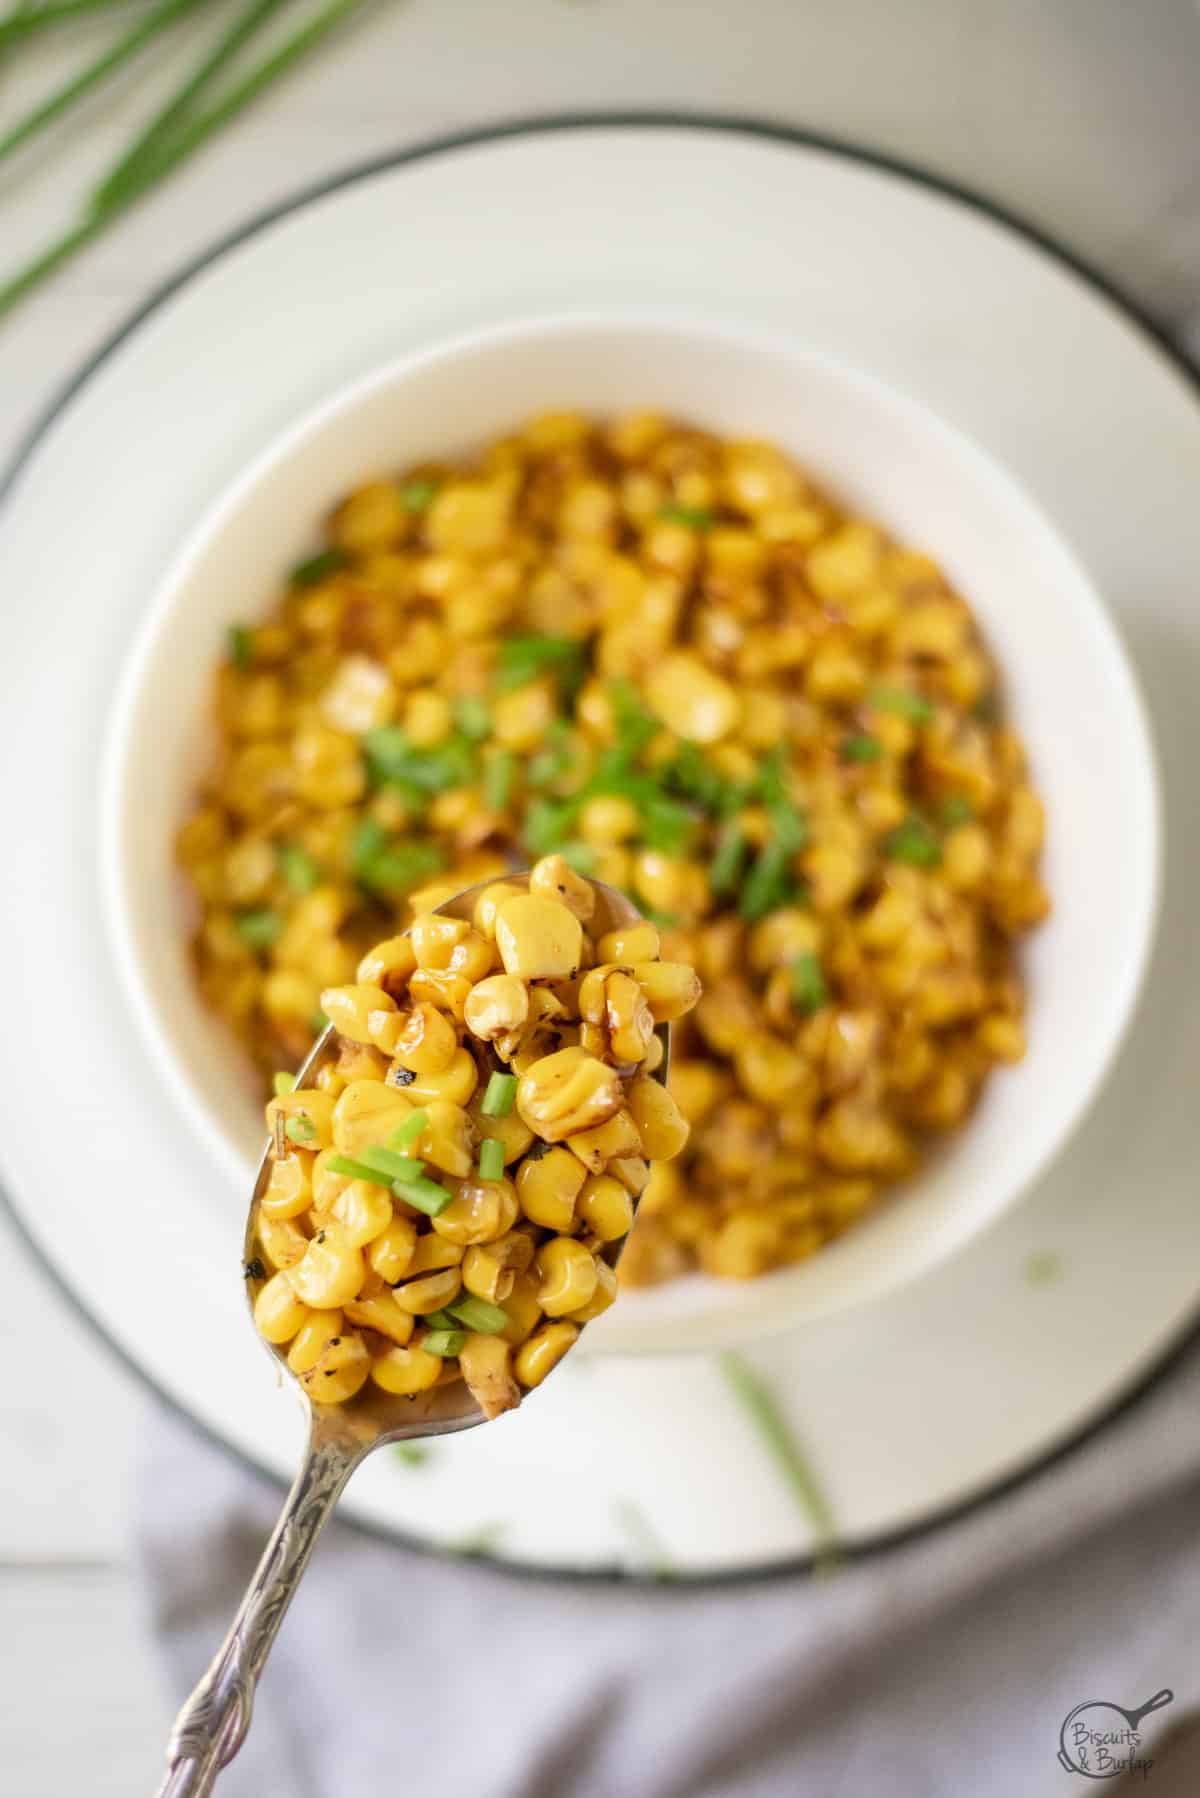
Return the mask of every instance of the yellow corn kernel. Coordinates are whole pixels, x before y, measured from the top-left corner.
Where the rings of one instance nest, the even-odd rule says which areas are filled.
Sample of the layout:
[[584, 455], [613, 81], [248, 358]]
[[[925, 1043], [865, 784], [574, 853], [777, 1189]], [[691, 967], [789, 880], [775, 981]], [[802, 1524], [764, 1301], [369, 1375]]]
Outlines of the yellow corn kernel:
[[638, 1063], [644, 1058], [654, 1034], [654, 1018], [642, 987], [631, 973], [612, 965], [602, 965], [589, 971], [580, 984], [578, 999], [580, 1016], [589, 1023], [602, 1027], [614, 1062], [626, 1064]]
[[739, 1080], [750, 1096], [770, 1106], [784, 1106], [789, 1098], [802, 1091], [809, 1077], [810, 1063], [787, 1044], [761, 1030], [751, 1035], [737, 1050], [735, 1060]]
[[366, 1259], [371, 1269], [389, 1285], [393, 1285], [405, 1275], [412, 1261], [417, 1241], [416, 1224], [410, 1218], [394, 1214], [391, 1223], [369, 1245]]
[[514, 488], [505, 479], [486, 480], [453, 480], [441, 486], [426, 516], [426, 535], [432, 547], [443, 552], [470, 556], [483, 555], [503, 547], [508, 533]]
[[608, 1174], [590, 1175], [585, 1181], [576, 1202], [576, 1209], [579, 1219], [588, 1231], [602, 1242], [614, 1241], [626, 1235], [632, 1227], [634, 1211], [631, 1195], [620, 1181]]
[[538, 1278], [530, 1272], [519, 1272], [515, 1275], [512, 1289], [503, 1305], [508, 1321], [500, 1336], [516, 1348], [529, 1337], [543, 1318], [537, 1299]]
[[339, 1336], [344, 1327], [343, 1313], [336, 1309], [309, 1312], [293, 1341], [287, 1357], [288, 1365], [295, 1374], [302, 1375], [316, 1366], [330, 1341]]
[[618, 1073], [576, 1047], [569, 1047], [539, 1059], [523, 1074], [518, 1085], [517, 1110], [528, 1126], [545, 1141], [558, 1142], [576, 1132], [590, 1129], [612, 1117], [621, 1107], [623, 1095]]
[[397, 487], [391, 482], [379, 481], [367, 484], [358, 489], [338, 508], [332, 520], [331, 533], [335, 542], [348, 551], [359, 553], [387, 549], [405, 533], [409, 518]]
[[526, 1159], [517, 1170], [516, 1191], [522, 1214], [533, 1223], [560, 1232], [567, 1232], [573, 1227], [575, 1201], [586, 1179], [586, 1170], [578, 1159], [565, 1148], [553, 1148], [537, 1159]]
[[650, 961], [634, 963], [632, 971], [645, 996], [655, 1023], [672, 1021], [684, 1016], [696, 1006], [701, 996], [701, 984], [693, 968], [683, 963]]
[[906, 1170], [912, 1160], [912, 1151], [907, 1137], [891, 1117], [864, 1098], [852, 1094], [831, 1104], [818, 1124], [815, 1135], [816, 1148], [824, 1161], [841, 1172], [898, 1174]]
[[991, 862], [991, 847], [985, 830], [977, 825], [966, 825], [948, 832], [944, 839], [940, 872], [946, 883], [960, 893], [977, 890], [986, 876]]
[[312, 805], [325, 810], [355, 804], [366, 791], [366, 772], [356, 737], [318, 725], [309, 725], [297, 730], [292, 740], [291, 757], [292, 777], [297, 794]]
[[526, 889], [514, 881], [499, 880], [486, 886], [476, 899], [473, 911], [473, 922], [475, 930], [488, 941], [494, 941], [496, 916], [498, 908], [512, 898], [522, 895]]
[[445, 741], [453, 732], [453, 717], [449, 700], [444, 694], [431, 687], [412, 689], [406, 699], [402, 716], [402, 726], [408, 741], [417, 749], [433, 748]]
[[336, 1309], [359, 1292], [366, 1274], [361, 1250], [348, 1240], [338, 1227], [331, 1225], [320, 1229], [308, 1244], [301, 1260], [288, 1270], [288, 1276], [297, 1294], [304, 1303], [315, 1309]]
[[596, 943], [596, 955], [598, 964], [613, 964], [625, 966], [656, 961], [661, 951], [659, 932], [654, 925], [643, 921], [620, 927], [600, 937]]
[[502, 1117], [489, 1117], [482, 1115], [481, 1108], [484, 1092], [477, 1092], [470, 1109], [470, 1120], [480, 1139], [497, 1141], [501, 1143], [506, 1166], [518, 1161], [524, 1156], [534, 1141], [533, 1133], [515, 1110]]
[[[271, 1099], [266, 1108], [267, 1129], [274, 1139], [277, 1129], [276, 1119], [281, 1117], [288, 1141], [295, 1140], [298, 1134], [302, 1135], [304, 1149], [318, 1151], [329, 1146], [333, 1138], [332, 1129], [334, 1101], [327, 1093], [309, 1089], [298, 1089]], [[293, 1129], [288, 1133], [289, 1123]]]
[[445, 1269], [460, 1268], [464, 1255], [463, 1245], [428, 1230], [418, 1236], [414, 1251], [404, 1276], [406, 1280]]
[[559, 1236], [551, 1239], [542, 1246], [535, 1260], [535, 1268], [540, 1280], [538, 1299], [544, 1313], [550, 1317], [562, 1316], [587, 1304], [594, 1295], [597, 1282], [595, 1262], [589, 1250], [569, 1238]]
[[514, 1370], [519, 1381], [527, 1390], [538, 1386], [562, 1359], [578, 1339], [579, 1327], [573, 1323], [559, 1321], [544, 1325], [521, 1344], [514, 1359]]
[[427, 1005], [460, 1023], [464, 1020], [466, 1003], [471, 991], [472, 981], [465, 973], [418, 968], [409, 979], [409, 998], [413, 1006]]
[[413, 1102], [425, 1106], [428, 1101], [441, 1099], [459, 1107], [465, 1107], [470, 1100], [478, 1081], [478, 1072], [470, 1051], [460, 1046], [455, 1051], [447, 1067], [439, 1073], [417, 1073], [405, 1086], [404, 1091]]
[[432, 1220], [434, 1232], [453, 1242], [466, 1245], [490, 1242], [506, 1234], [517, 1220], [518, 1202], [513, 1184], [506, 1178], [494, 1181], [469, 1178], [460, 1183], [450, 1203]]
[[749, 935], [748, 954], [751, 967], [761, 973], [788, 963], [797, 955], [820, 953], [825, 928], [810, 912], [793, 907], [785, 907], [771, 913], [754, 926]]
[[578, 919], [565, 905], [529, 892], [507, 899], [498, 907], [495, 917], [495, 938], [506, 972], [526, 980], [572, 978], [579, 969], [582, 955], [582, 929]]
[[280, 1345], [292, 1341], [310, 1314], [308, 1308], [299, 1300], [285, 1273], [281, 1271], [273, 1275], [261, 1288], [254, 1302], [254, 1322], [261, 1335], [271, 1344]]
[[417, 1158], [433, 1164], [436, 1169], [458, 1178], [466, 1177], [473, 1166], [471, 1121], [463, 1107], [443, 1099], [430, 1099], [420, 1107], [427, 1112], [428, 1120], [411, 1152]]
[[359, 962], [356, 973], [356, 982], [382, 988], [394, 998], [399, 997], [416, 965], [411, 938], [407, 933], [387, 939], [376, 945]]
[[445, 971], [452, 968], [454, 951], [473, 935], [478, 935], [465, 920], [431, 912], [416, 918], [410, 928], [409, 934], [417, 967]]
[[628, 1104], [639, 1134], [646, 1157], [651, 1161], [667, 1161], [679, 1154], [688, 1141], [689, 1127], [673, 1097], [665, 1087], [650, 1077], [639, 1077], [631, 1083], [628, 1093]]
[[645, 1147], [630, 1111], [623, 1108], [603, 1123], [588, 1130], [575, 1132], [567, 1139], [566, 1146], [593, 1173], [602, 1173], [611, 1162], [641, 1156]]
[[463, 1287], [467, 1292], [496, 1304], [502, 1304], [512, 1290], [515, 1278], [515, 1270], [504, 1265], [492, 1251], [492, 1245], [484, 1246], [475, 1245], [467, 1249], [461, 1265]]
[[343, 1239], [358, 1248], [364, 1247], [382, 1235], [392, 1221], [393, 1209], [390, 1194], [386, 1187], [373, 1182], [352, 1180], [333, 1202], [329, 1212], [338, 1224]]
[[370, 1378], [386, 1392], [400, 1396], [411, 1396], [434, 1387], [439, 1381], [443, 1366], [442, 1359], [410, 1344], [406, 1346], [396, 1346], [375, 1357], [371, 1364]]
[[459, 1267], [455, 1265], [400, 1284], [394, 1290], [395, 1299], [402, 1309], [414, 1315], [425, 1315], [452, 1303], [461, 1290], [461, 1278]]
[[[350, 1157], [356, 1156], [363, 1148], [384, 1143], [395, 1130], [405, 1123], [413, 1108], [407, 1096], [397, 1091], [395, 1087], [372, 1079], [353, 1080], [337, 1100], [332, 1119], [332, 1134], [337, 1150]], [[321, 1204], [329, 1202], [322, 1196]]]
[[458, 1046], [454, 1027], [443, 1013], [423, 1000], [399, 1015], [400, 1022], [391, 1051], [395, 1060], [402, 1068], [419, 1075], [444, 1075], [451, 1065]]
[[293, 1219], [276, 1219], [260, 1213], [256, 1217], [257, 1238], [264, 1256], [273, 1269], [291, 1268], [300, 1262], [307, 1251], [309, 1240]]
[[347, 1321], [361, 1328], [370, 1329], [389, 1338], [400, 1347], [409, 1343], [414, 1327], [413, 1317], [396, 1304], [389, 1292], [370, 1299], [360, 1299], [348, 1302], [344, 1308]]
[[356, 654], [345, 657], [319, 699], [322, 717], [337, 731], [355, 736], [389, 723], [395, 714], [396, 700], [395, 686], [388, 669], [367, 655]]
[[1006, 1063], [1017, 1063], [1023, 1058], [1026, 1048], [1025, 1032], [1019, 1018], [1001, 1013], [991, 1013], [979, 1020], [975, 1033], [975, 1039], [989, 1056]]
[[378, 1034], [369, 1026], [374, 1013], [396, 1014], [395, 1001], [380, 987], [363, 983], [341, 987], [327, 988], [320, 995], [321, 1008], [339, 1033], [353, 1042], [367, 1044]]
[[655, 911], [672, 913], [689, 921], [702, 916], [712, 904], [706, 869], [696, 862], [664, 854], [658, 850], [646, 849], [635, 854], [633, 870], [633, 886], [640, 902]]
[[522, 980], [511, 974], [487, 976], [472, 987], [464, 1009], [464, 1019], [472, 1034], [483, 1041], [493, 1041], [500, 1036], [519, 1031], [529, 1016], [529, 990]]
[[459, 1353], [459, 1365], [466, 1384], [486, 1417], [492, 1419], [519, 1404], [520, 1392], [512, 1373], [512, 1352], [509, 1344], [500, 1337], [471, 1332]]
[[317, 1364], [301, 1376], [301, 1383], [317, 1404], [344, 1404], [357, 1393], [366, 1381], [370, 1365], [369, 1356], [361, 1336], [355, 1331], [346, 1331], [329, 1341]]
[[700, 1246], [701, 1261], [706, 1271], [721, 1278], [734, 1279], [754, 1278], [778, 1263], [783, 1244], [783, 1230], [779, 1220], [771, 1212], [760, 1209], [743, 1208], [732, 1212], [711, 1235], [704, 1239]]
[[592, 917], [595, 907], [595, 892], [590, 882], [576, 873], [558, 853], [541, 857], [534, 865], [529, 876], [529, 890], [530, 894], [567, 908], [582, 923], [587, 923]]
[[582, 1325], [594, 1320], [610, 1307], [616, 1299], [618, 1290], [617, 1275], [613, 1268], [601, 1258], [595, 1257], [596, 1286], [592, 1298], [585, 1304], [570, 1313], [570, 1321]]
[[549, 680], [539, 680], [498, 695], [492, 706], [493, 739], [500, 747], [522, 754], [530, 754], [539, 748], [557, 713], [557, 695]]
[[296, 1217], [311, 1207], [313, 1202], [312, 1169], [315, 1158], [310, 1154], [298, 1151], [273, 1161], [267, 1186], [260, 1201], [260, 1209], [263, 1215], [280, 1219]]
[[587, 801], [580, 813], [578, 825], [579, 834], [583, 841], [598, 847], [622, 844], [637, 836], [640, 830], [640, 819], [636, 808], [631, 800], [619, 795], [599, 795]]
[[621, 1156], [610, 1159], [607, 1166], [607, 1171], [620, 1181], [635, 1198], [644, 1193], [649, 1182], [651, 1170], [646, 1160], [640, 1156]]

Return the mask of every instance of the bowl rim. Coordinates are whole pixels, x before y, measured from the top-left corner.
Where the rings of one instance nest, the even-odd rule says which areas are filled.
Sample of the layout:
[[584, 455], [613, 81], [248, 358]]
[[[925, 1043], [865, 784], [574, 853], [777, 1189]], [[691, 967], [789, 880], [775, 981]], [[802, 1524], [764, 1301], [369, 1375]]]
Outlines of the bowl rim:
[[[1073, 1137], [1105, 1082], [1128, 1033], [1150, 965], [1162, 898], [1165, 861], [1163, 785], [1150, 715], [1124, 635], [1083, 563], [1032, 494], [995, 456], [921, 398], [834, 351], [796, 340], [780, 329], [745, 325], [679, 306], [609, 304], [527, 313], [440, 336], [347, 379], [273, 434], [241, 470], [221, 486], [163, 568], [130, 642], [115, 692], [99, 774], [98, 849], [101, 894], [110, 949], [140, 1034], [177, 1108], [231, 1179], [246, 1185], [252, 1164], [192, 1084], [143, 970], [144, 960], [130, 900], [134, 883], [123, 847], [132, 789], [130, 747], [148, 675], [182, 589], [210, 547], [264, 481], [322, 431], [384, 389], [466, 357], [553, 338], [619, 333], [710, 344], [819, 370], [907, 421], [964, 465], [974, 485], [991, 489], [1024, 518], [1073, 578], [1089, 639], [1125, 700], [1128, 746], [1136, 753], [1140, 783], [1143, 879], [1140, 909], [1130, 916], [1118, 986], [1102, 1032], [1093, 1039], [1086, 1075], [1071, 1086], [1068, 1104], [1056, 1106], [1011, 1180], [994, 1182], [989, 1202], [957, 1207], [933, 1230], [915, 1237], [899, 1269], [853, 1282], [837, 1297], [793, 1311], [807, 1263], [781, 1268], [736, 1286], [698, 1273], [624, 1300], [619, 1317], [610, 1312], [589, 1352], [640, 1354], [712, 1350], [766, 1339], [803, 1326], [806, 1319], [847, 1313], [921, 1279], [959, 1251], [1024, 1198]], [[700, 1287], [714, 1291], [708, 1307], [721, 1313], [718, 1321], [687, 1313], [665, 1319], [647, 1315], [651, 1293]]]

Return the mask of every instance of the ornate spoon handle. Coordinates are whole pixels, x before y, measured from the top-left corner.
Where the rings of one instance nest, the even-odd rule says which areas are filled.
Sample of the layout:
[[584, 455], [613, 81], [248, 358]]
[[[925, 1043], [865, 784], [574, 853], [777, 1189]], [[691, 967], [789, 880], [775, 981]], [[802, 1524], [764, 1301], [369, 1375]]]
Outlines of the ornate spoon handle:
[[336, 1436], [325, 1436], [316, 1425], [303, 1463], [285, 1501], [282, 1512], [227, 1635], [211, 1665], [178, 1714], [167, 1748], [168, 1772], [157, 1798], [206, 1798], [219, 1771], [237, 1752], [248, 1729], [256, 1683], [283, 1617], [308, 1562], [318, 1536], [362, 1454], [362, 1448]]

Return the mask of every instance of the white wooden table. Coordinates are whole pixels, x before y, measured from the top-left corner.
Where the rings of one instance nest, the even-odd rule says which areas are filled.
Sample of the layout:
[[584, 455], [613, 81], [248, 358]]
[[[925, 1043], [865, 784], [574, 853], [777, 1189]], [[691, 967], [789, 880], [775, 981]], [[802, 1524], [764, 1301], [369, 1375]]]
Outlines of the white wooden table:
[[[1059, 0], [1048, 9], [1013, 0], [927, 0], [912, 9], [877, 0], [655, 0], [387, 0], [211, 147], [0, 329], [0, 465], [67, 375], [161, 279], [213, 239], [308, 182], [411, 141], [516, 115], [582, 109], [678, 108], [751, 114], [861, 142], [923, 164], [977, 188], [1065, 239], [1171, 325], [1200, 314], [1200, 155], [1193, 115], [1200, 56], [1200, 14], [1193, 0]], [[0, 1215], [5, 1377], [0, 1383], [0, 1789], [16, 1798], [115, 1798], [154, 1788], [170, 1709], [139, 1621], [126, 1537], [137, 1437], [150, 1411], [140, 1389], [69, 1312]], [[86, 180], [115, 155], [170, 77], [162, 62], [183, 67], [209, 20], [183, 30], [151, 73], [87, 108], [59, 139], [0, 170], [0, 267], [16, 263], [63, 227]], [[89, 33], [81, 31], [18, 60], [0, 82], [0, 130], [61, 77]]]

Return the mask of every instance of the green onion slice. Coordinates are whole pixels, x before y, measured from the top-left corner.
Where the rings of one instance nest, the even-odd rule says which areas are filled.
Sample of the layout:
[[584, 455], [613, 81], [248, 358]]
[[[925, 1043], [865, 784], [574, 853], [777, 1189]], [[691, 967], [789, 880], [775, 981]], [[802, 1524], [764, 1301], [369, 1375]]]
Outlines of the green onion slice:
[[497, 1181], [503, 1178], [505, 1165], [503, 1144], [498, 1139], [488, 1138], [481, 1143], [479, 1157], [479, 1175], [483, 1181]]
[[929, 868], [937, 865], [941, 858], [941, 845], [939, 839], [923, 819], [913, 813], [886, 836], [883, 843], [884, 853], [891, 858], [913, 866]]
[[462, 1329], [443, 1329], [431, 1331], [425, 1336], [420, 1346], [428, 1353], [445, 1358], [457, 1356], [466, 1344], [467, 1332]]
[[314, 858], [299, 844], [285, 843], [279, 846], [278, 859], [280, 870], [287, 885], [297, 895], [307, 895], [319, 884], [320, 870]]
[[391, 1188], [394, 1196], [403, 1200], [431, 1217], [438, 1217], [451, 1201], [451, 1194], [437, 1182], [422, 1176], [412, 1179], [395, 1179]]
[[377, 1145], [372, 1145], [361, 1149], [358, 1158], [364, 1166], [374, 1170], [373, 1177], [384, 1184], [397, 1180], [407, 1182], [420, 1177], [423, 1172], [423, 1164], [414, 1158], [403, 1155], [388, 1147]]
[[285, 1133], [288, 1139], [298, 1146], [306, 1146], [315, 1139], [317, 1132], [316, 1125], [310, 1117], [300, 1114], [288, 1118], [285, 1125]]
[[427, 1109], [419, 1108], [412, 1112], [405, 1122], [389, 1135], [386, 1146], [391, 1149], [401, 1149], [417, 1141], [429, 1122], [429, 1115]]
[[492, 727], [491, 713], [485, 700], [478, 695], [468, 694], [460, 697], [456, 703], [454, 714], [458, 728], [470, 741], [481, 741], [490, 735]]
[[850, 735], [843, 739], [840, 751], [841, 759], [846, 762], [871, 763], [879, 761], [884, 753], [883, 745], [877, 737], [864, 733]]
[[428, 480], [414, 480], [400, 485], [399, 492], [401, 503], [405, 510], [414, 514], [424, 513], [431, 506], [438, 490], [436, 482]]
[[494, 1072], [491, 1076], [481, 1106], [481, 1114], [486, 1117], [499, 1118], [509, 1115], [512, 1111], [515, 1103], [518, 1081], [517, 1076], [508, 1073]]
[[484, 800], [488, 810], [495, 813], [506, 811], [510, 801], [516, 772], [515, 758], [510, 751], [500, 751], [492, 756], [485, 764], [483, 783]]
[[243, 942], [249, 947], [256, 950], [264, 950], [272, 946], [281, 934], [283, 921], [279, 913], [269, 908], [253, 908], [238, 913], [235, 918], [235, 927]]
[[307, 588], [316, 585], [344, 567], [349, 559], [346, 552], [340, 548], [330, 547], [297, 564], [291, 571], [290, 580], [293, 587]]
[[276, 1071], [272, 1078], [272, 1085], [275, 1096], [282, 1096], [290, 1092], [295, 1088], [296, 1080], [296, 1074], [283, 1071]]
[[691, 506], [675, 503], [670, 503], [660, 506], [657, 515], [660, 521], [677, 523], [697, 531], [709, 530], [715, 522], [716, 515], [711, 508], [700, 506]]
[[926, 696], [909, 689], [887, 686], [877, 686], [868, 693], [868, 701], [875, 710], [892, 713], [915, 723], [927, 723], [934, 717], [934, 706]]
[[243, 672], [249, 671], [254, 666], [253, 639], [254, 632], [249, 628], [241, 625], [232, 625], [228, 632], [228, 647], [230, 659], [234, 667]]
[[828, 992], [819, 959], [814, 952], [802, 952], [793, 957], [789, 965], [790, 969], [793, 1001], [797, 1010], [807, 1015], [820, 1009], [828, 1002]]
[[509, 1318], [503, 1309], [475, 1296], [470, 1296], [457, 1300], [446, 1308], [452, 1317], [468, 1329], [477, 1333], [498, 1334], [508, 1326]]

